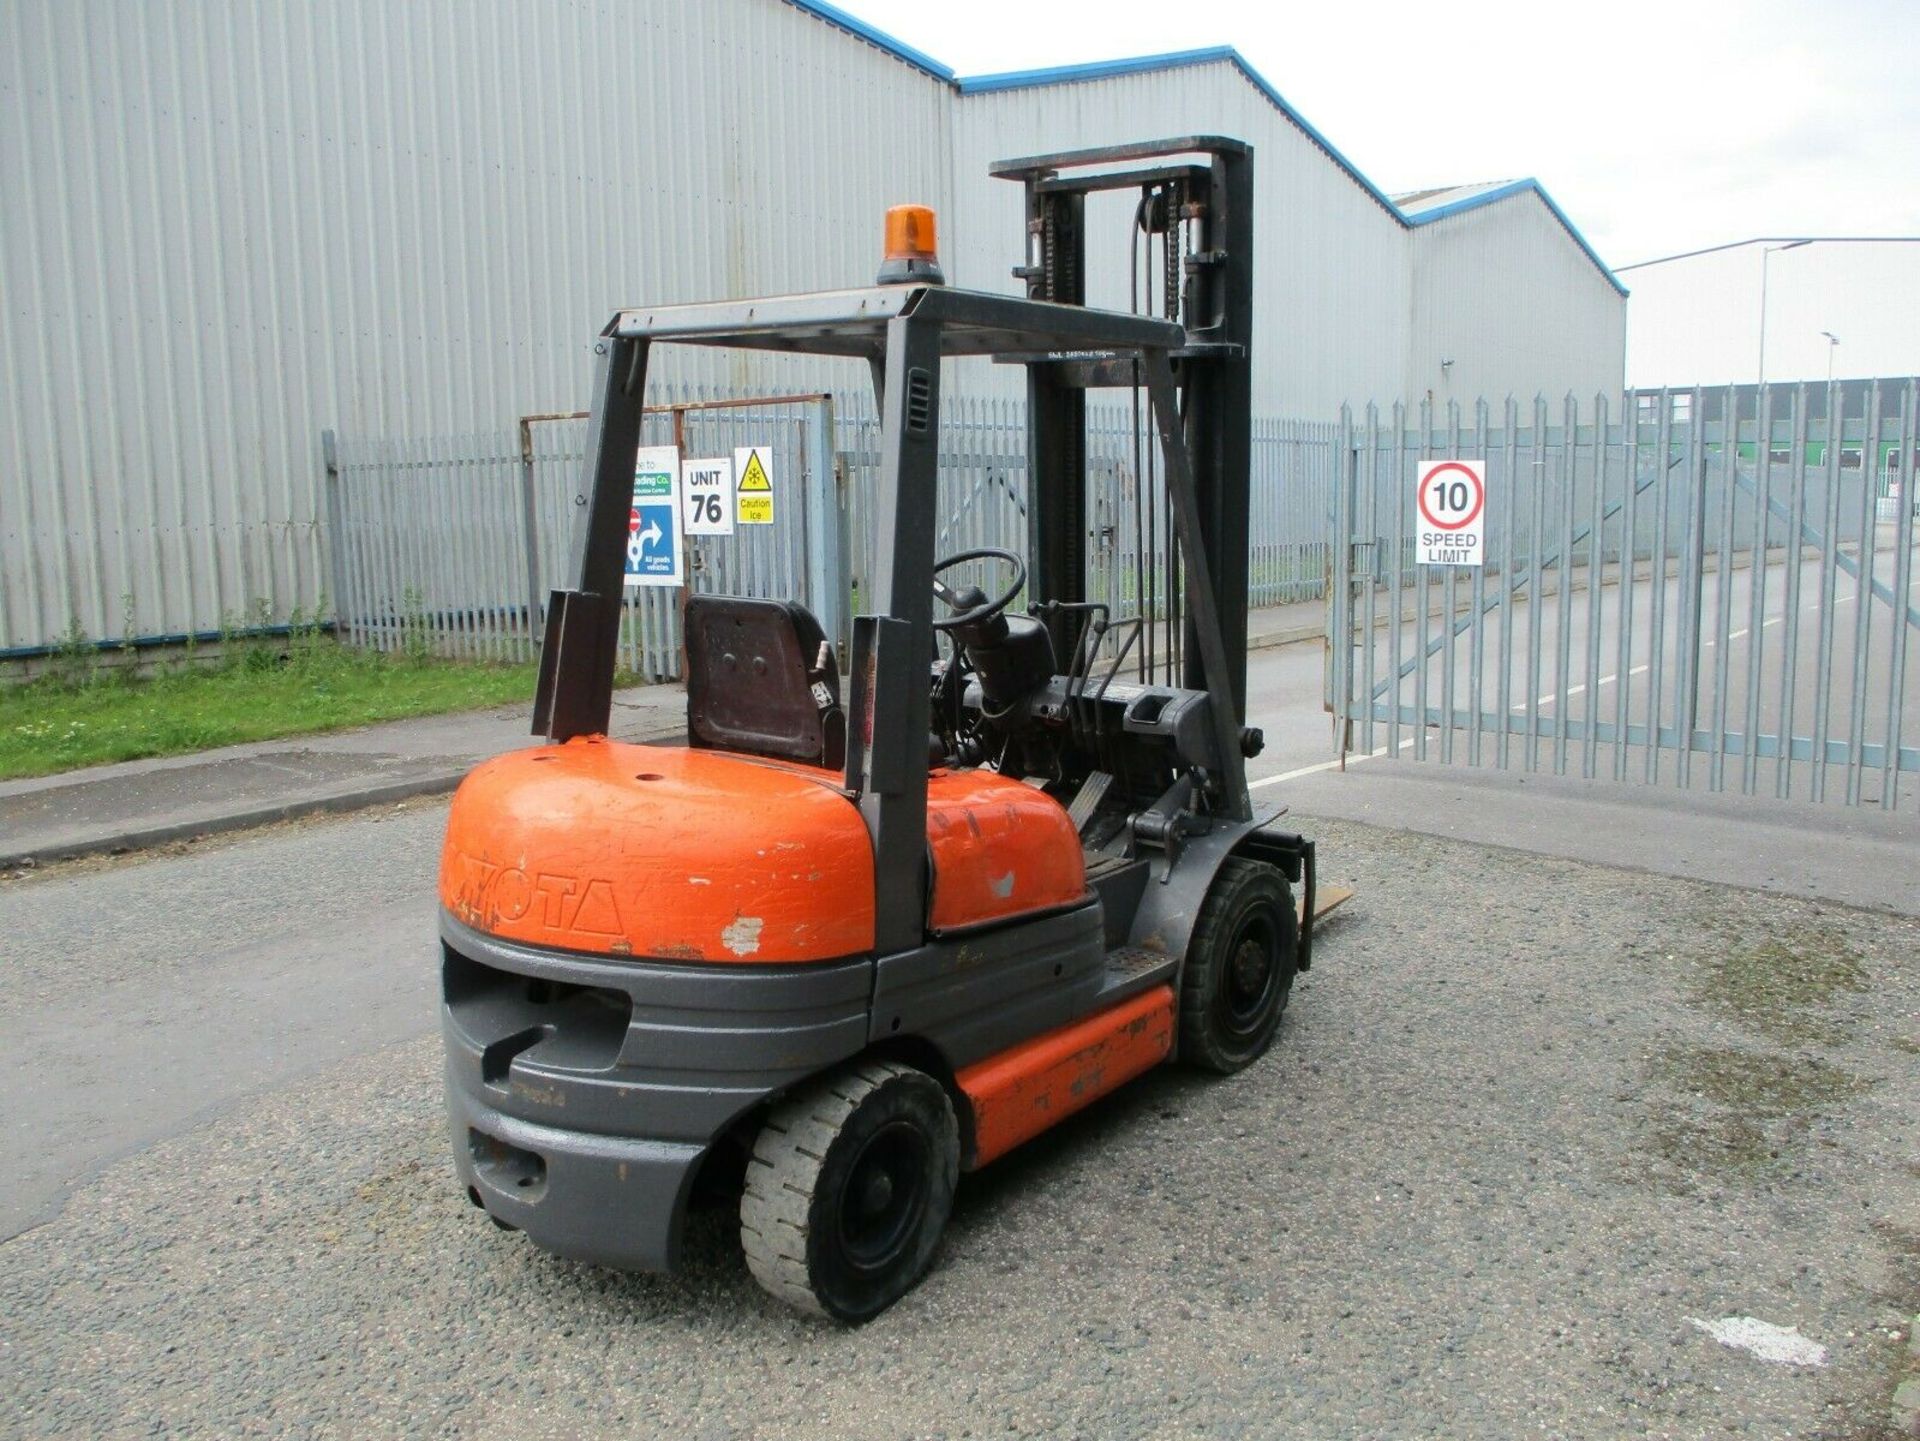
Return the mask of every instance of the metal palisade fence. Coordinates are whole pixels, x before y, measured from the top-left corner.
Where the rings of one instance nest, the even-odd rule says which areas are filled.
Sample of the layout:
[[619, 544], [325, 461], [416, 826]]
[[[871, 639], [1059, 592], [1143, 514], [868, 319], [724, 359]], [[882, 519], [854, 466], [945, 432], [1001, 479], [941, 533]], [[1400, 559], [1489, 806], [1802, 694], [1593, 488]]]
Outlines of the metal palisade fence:
[[[586, 418], [568, 414], [524, 417], [516, 431], [403, 441], [328, 436], [327, 514], [337, 627], [349, 644], [483, 659], [526, 660], [541, 644], [547, 593], [569, 583], [575, 502], [585, 458]], [[687, 589], [800, 600], [814, 610], [831, 636], [844, 637], [847, 620], [860, 606], [872, 543], [865, 502], [878, 478], [881, 430], [870, 398], [819, 395], [734, 399], [693, 391], [649, 409], [643, 442], [678, 445], [684, 459], [725, 456], [751, 444], [769, 447], [776, 500], [773, 524], [737, 527], [732, 537], [686, 537]], [[1169, 585], [1179, 572], [1164, 522], [1164, 486], [1144, 422], [1123, 405], [1089, 407], [1088, 594], [1120, 615], [1178, 616]], [[1257, 607], [1320, 598], [1331, 563], [1329, 541], [1338, 430], [1336, 425], [1272, 420], [1256, 423], [1252, 473], [1251, 604]], [[1027, 476], [1025, 403], [1008, 397], [943, 396], [937, 549], [944, 554], [987, 545], [1026, 553]], [[627, 670], [645, 679], [675, 678], [680, 666], [680, 590], [637, 587], [627, 592], [622, 657]], [[1173, 659], [1164, 638], [1152, 664], [1170, 668]]]
[[[1343, 415], [1327, 696], [1347, 748], [1365, 754], [1885, 806], [1913, 800], [1920, 763], [1920, 658], [1916, 653], [1916, 381], [1629, 393], [1622, 414], [1605, 399], [1576, 404], [1349, 412]], [[1446, 458], [1484, 467], [1482, 564], [1422, 564], [1419, 555], [1431, 529], [1415, 498], [1425, 465]]]
[[[569, 584], [588, 418], [572, 413], [523, 416], [516, 431], [412, 440], [327, 439], [327, 499], [337, 634], [349, 644], [462, 658], [525, 661], [542, 643], [548, 594]], [[844, 532], [836, 485], [831, 397], [815, 394], [736, 401], [696, 395], [650, 408], [643, 426], [643, 445], [677, 445], [684, 458], [732, 457], [737, 447], [763, 446], [777, 488], [773, 524], [736, 524], [732, 536], [686, 537], [685, 584], [690, 590], [781, 597], [822, 596], [817, 609], [832, 630], [845, 615], [830, 577], [844, 571]], [[621, 663], [637, 677], [661, 680], [678, 674], [681, 590], [675, 586], [627, 589]]]
[[[1129, 662], [1145, 676], [1179, 679], [1180, 560], [1168, 527], [1165, 482], [1144, 413], [1120, 402], [1087, 408], [1087, 476], [1086, 597], [1106, 605], [1114, 617], [1146, 616], [1151, 622]], [[1267, 418], [1255, 422], [1251, 451], [1249, 551], [1249, 606], [1267, 607], [1322, 598], [1330, 563], [1329, 537], [1338, 426]], [[942, 556], [986, 545], [1027, 553], [1026, 406], [1019, 400], [945, 397], [943, 403], [936, 551]], [[880, 429], [869, 404], [862, 403], [842, 430], [849, 465], [853, 577], [856, 591], [872, 556], [872, 540], [858, 498], [878, 474]], [[994, 576], [983, 569], [961, 575], [991, 589]]]

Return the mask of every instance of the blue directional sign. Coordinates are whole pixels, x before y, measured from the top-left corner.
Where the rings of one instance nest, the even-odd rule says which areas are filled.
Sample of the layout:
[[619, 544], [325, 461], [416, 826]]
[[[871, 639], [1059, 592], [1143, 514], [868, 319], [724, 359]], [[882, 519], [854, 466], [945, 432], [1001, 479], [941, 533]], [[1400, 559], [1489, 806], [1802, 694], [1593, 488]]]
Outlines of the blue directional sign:
[[641, 447], [637, 454], [624, 575], [625, 586], [678, 586], [684, 583], [684, 556], [679, 499], [679, 455], [675, 447]]

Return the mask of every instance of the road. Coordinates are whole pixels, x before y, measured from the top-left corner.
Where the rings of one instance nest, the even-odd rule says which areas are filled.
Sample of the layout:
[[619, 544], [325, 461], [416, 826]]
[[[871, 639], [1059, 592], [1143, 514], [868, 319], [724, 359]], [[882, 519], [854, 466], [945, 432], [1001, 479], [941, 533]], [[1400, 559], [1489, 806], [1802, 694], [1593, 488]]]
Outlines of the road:
[[[1920, 1182], [1911, 1139], [1920, 1028], [1919, 926], [1910, 918], [1642, 873], [1592, 864], [1445, 838], [1460, 773], [1409, 764], [1293, 773], [1326, 760], [1317, 646], [1293, 646], [1259, 658], [1250, 693], [1274, 741], [1255, 778], [1323, 841], [1328, 876], [1361, 892], [1326, 935], [1273, 1058], [1226, 1084], [1166, 1072], [967, 1184], [951, 1242], [929, 1283], [874, 1327], [838, 1334], [790, 1318], [752, 1290], [722, 1218], [709, 1218], [688, 1279], [623, 1278], [551, 1261], [481, 1222], [450, 1183], [439, 1113], [431, 891], [443, 802], [272, 830], [130, 863], [79, 866], [0, 886], [7, 1153], [16, 1161], [0, 1234], [0, 1433], [54, 1435], [245, 1431], [577, 1434], [584, 1427], [716, 1435], [1550, 1435], [1804, 1433], [1877, 1415], [1902, 1318], [1920, 1308]], [[1779, 1370], [1716, 1344], [1688, 1321], [1747, 1314], [1800, 1328], [1833, 1352], [1826, 1369]], [[1554, 800], [1558, 826], [1608, 850], [1598, 812], [1643, 835], [1649, 821], [1614, 793]], [[1539, 793], [1504, 774], [1467, 810], [1510, 832]], [[1408, 790], [1430, 789], [1419, 835], [1354, 825]], [[1796, 983], [1779, 994], [1728, 957], [1778, 942]], [[1725, 853], [1721, 845], [1615, 857], [1692, 875]], [[1868, 834], [1861, 854], [1883, 870], [1899, 839]]]
[[[1, 1131], [16, 1159], [14, 1185], [0, 1196], [0, 1239], [49, 1216], [74, 1179], [251, 1094], [367, 1048], [419, 1034], [432, 1014], [435, 976], [418, 962], [418, 938], [430, 935], [442, 804], [416, 802], [336, 823], [275, 828], [238, 844], [201, 847], [132, 864], [76, 866], [29, 885], [0, 883], [0, 972], [15, 978], [14, 1044], [0, 1067], [15, 1104]], [[1321, 646], [1298, 644], [1255, 653], [1249, 671], [1249, 714], [1266, 729], [1268, 747], [1249, 769], [1256, 802], [1305, 812], [1804, 896], [1920, 913], [1911, 857], [1920, 833], [1906, 816], [1733, 797], [1676, 798], [1670, 790], [1428, 766], [1355, 755], [1341, 772], [1320, 698]], [[135, 1068], [103, 1067], [101, 1057], [140, 1056]]]
[[74, 1179], [254, 1094], [368, 1049], [422, 1033], [432, 1018], [437, 985], [431, 954], [434, 878], [446, 804], [436, 801], [324, 824], [273, 828], [239, 841], [128, 864], [76, 867], [35, 882], [0, 885], [0, 968], [13, 992], [0, 1006], [11, 1038], [0, 1067], [12, 1103], [3, 1131], [13, 1161], [12, 1183], [0, 1199], [0, 1237], [47, 1217]]

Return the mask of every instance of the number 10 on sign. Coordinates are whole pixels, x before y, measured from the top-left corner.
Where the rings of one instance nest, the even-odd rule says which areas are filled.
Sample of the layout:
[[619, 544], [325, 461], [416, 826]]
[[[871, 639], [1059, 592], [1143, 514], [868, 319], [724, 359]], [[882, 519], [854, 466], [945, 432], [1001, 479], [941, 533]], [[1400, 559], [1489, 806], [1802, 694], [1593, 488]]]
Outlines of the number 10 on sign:
[[1483, 565], [1486, 488], [1484, 462], [1446, 459], [1422, 461], [1419, 466], [1416, 493], [1417, 561], [1423, 565]]

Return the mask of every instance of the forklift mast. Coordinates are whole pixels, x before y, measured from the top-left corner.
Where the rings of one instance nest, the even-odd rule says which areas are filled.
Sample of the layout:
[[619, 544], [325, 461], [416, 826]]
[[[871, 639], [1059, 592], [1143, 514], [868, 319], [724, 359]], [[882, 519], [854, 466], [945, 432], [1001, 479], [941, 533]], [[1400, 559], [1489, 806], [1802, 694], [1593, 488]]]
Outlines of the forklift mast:
[[[1235, 723], [1244, 724], [1246, 712], [1253, 226], [1253, 153], [1246, 143], [1218, 136], [1189, 137], [1033, 156], [996, 163], [990, 174], [1024, 184], [1028, 257], [1015, 271], [1033, 300], [1086, 305], [1086, 199], [1097, 191], [1139, 191], [1135, 225], [1161, 241], [1161, 318], [1182, 324], [1186, 342], [1171, 354], [1187, 451], [1191, 459], [1205, 560], [1226, 653]], [[1059, 603], [1085, 601], [1088, 526], [1086, 391], [1093, 387], [1142, 384], [1139, 361], [1078, 352], [1049, 363], [1028, 363], [1030, 450], [1029, 572], [1034, 594]], [[1193, 615], [1181, 617], [1179, 582], [1169, 575], [1166, 597], [1170, 627], [1180, 633], [1181, 685], [1204, 690], [1208, 683]], [[1074, 612], [1055, 612], [1051, 619], [1057, 652], [1068, 655], [1076, 641]]]

